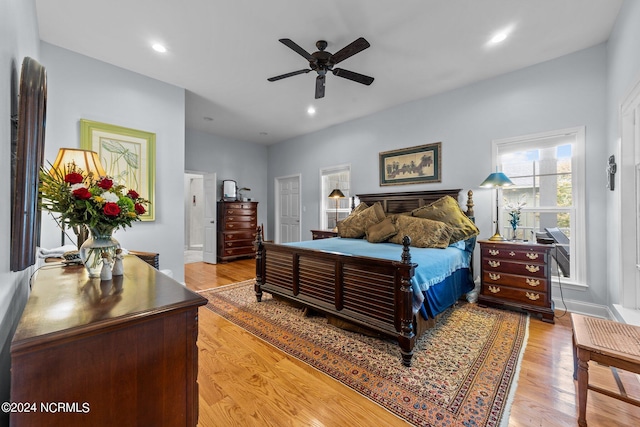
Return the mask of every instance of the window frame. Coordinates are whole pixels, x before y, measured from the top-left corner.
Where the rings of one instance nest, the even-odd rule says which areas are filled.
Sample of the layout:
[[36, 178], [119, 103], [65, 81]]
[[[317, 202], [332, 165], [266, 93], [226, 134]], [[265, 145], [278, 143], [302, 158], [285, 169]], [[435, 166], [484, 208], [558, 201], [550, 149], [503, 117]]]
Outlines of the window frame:
[[[343, 164], [325, 167], [319, 170], [319, 187], [320, 191], [319, 200], [319, 229], [329, 229], [328, 222], [326, 213], [335, 213], [335, 204], [331, 203], [328, 196], [333, 189], [333, 188], [326, 190], [323, 183], [325, 175], [347, 172], [349, 173], [348, 188], [339, 188], [345, 195], [345, 200], [349, 200], [351, 197], [351, 163]], [[351, 208], [349, 204], [347, 208], [339, 207], [338, 212], [350, 214]]]
[[[587, 259], [586, 249], [587, 245], [586, 220], [586, 185], [585, 164], [586, 160], [585, 151], [585, 126], [580, 126], [506, 138], [492, 140], [492, 170], [496, 170], [499, 164], [498, 159], [499, 148], [517, 144], [524, 146], [528, 143], [535, 147], [535, 140], [545, 140], [557, 137], [573, 136], [574, 140], [572, 151], [571, 165], [572, 171], [572, 196], [573, 204], [571, 218], [571, 230], [570, 249], [572, 256], [570, 277], [564, 277], [552, 276], [552, 282], [557, 285], [560, 281], [563, 285], [574, 285], [578, 290], [588, 286], [586, 273]], [[549, 212], [557, 210], [566, 210], [566, 208], [548, 209], [538, 207], [534, 209], [523, 209], [523, 211], [544, 211]], [[502, 197], [498, 197], [499, 205], [497, 211], [501, 215], [507, 215], [504, 211]], [[496, 212], [496, 201], [492, 200], [492, 212]], [[502, 225], [500, 216], [497, 222]]]

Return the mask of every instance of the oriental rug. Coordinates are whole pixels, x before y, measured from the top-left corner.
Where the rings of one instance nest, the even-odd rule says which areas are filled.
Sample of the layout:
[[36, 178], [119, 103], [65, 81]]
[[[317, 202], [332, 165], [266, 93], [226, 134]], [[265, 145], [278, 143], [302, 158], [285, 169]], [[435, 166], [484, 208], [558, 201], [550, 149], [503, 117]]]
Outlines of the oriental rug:
[[438, 320], [435, 327], [429, 330], [418, 340], [414, 350], [413, 362], [410, 368], [402, 366], [399, 347], [395, 339], [372, 337], [334, 327], [323, 316], [304, 316], [302, 310], [272, 298], [265, 292], [261, 303], [256, 302], [252, 280], [200, 292], [208, 299], [207, 308], [279, 349], [345, 384], [410, 423], [419, 426], [494, 426], [507, 425], [510, 405], [516, 387], [520, 361], [526, 345], [529, 318], [525, 314], [482, 307], [465, 303], [446, 311]]

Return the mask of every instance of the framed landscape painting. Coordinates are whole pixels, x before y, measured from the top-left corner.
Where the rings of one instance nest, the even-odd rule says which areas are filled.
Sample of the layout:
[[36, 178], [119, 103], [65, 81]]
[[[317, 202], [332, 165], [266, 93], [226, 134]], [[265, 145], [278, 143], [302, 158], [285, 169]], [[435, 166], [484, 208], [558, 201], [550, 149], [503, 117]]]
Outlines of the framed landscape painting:
[[430, 183], [441, 182], [441, 142], [412, 147], [389, 151], [379, 153], [380, 183], [381, 186], [392, 185]]
[[155, 221], [154, 199], [155, 179], [155, 134], [119, 126], [80, 119], [80, 148], [89, 149], [98, 153], [102, 165], [109, 176], [113, 177], [116, 182], [138, 192], [140, 196], [150, 201], [147, 212], [139, 217], [144, 221]]

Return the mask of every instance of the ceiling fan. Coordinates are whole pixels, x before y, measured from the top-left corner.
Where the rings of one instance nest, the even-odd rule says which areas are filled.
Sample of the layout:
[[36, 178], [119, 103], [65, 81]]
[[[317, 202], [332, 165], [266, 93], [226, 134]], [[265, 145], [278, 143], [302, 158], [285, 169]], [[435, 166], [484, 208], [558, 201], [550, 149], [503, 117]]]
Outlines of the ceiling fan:
[[325, 96], [325, 80], [327, 72], [331, 72], [336, 76], [348, 79], [362, 84], [369, 85], [373, 82], [374, 78], [361, 74], [340, 68], [332, 68], [337, 64], [371, 46], [362, 36], [334, 54], [325, 51], [328, 44], [325, 40], [320, 40], [316, 42], [317, 51], [311, 54], [290, 39], [284, 38], [278, 40], [302, 56], [309, 61], [309, 68], [299, 70], [269, 78], [268, 81], [272, 82], [300, 74], [316, 71], [318, 75], [316, 78], [315, 95], [316, 100]]

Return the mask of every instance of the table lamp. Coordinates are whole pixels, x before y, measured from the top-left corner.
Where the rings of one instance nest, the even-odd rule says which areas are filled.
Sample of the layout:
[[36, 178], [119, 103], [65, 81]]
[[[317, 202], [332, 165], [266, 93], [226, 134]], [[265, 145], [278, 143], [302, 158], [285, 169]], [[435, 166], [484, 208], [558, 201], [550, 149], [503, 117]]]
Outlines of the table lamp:
[[480, 187], [487, 188], [495, 188], [496, 192], [496, 230], [494, 235], [487, 240], [494, 241], [502, 241], [507, 240], [500, 234], [499, 227], [499, 208], [498, 191], [500, 188], [514, 185], [513, 183], [503, 172], [495, 172], [490, 174], [480, 185]]
[[340, 198], [344, 198], [345, 196], [341, 191], [340, 189], [335, 189], [330, 193], [329, 198], [334, 198], [335, 200], [335, 210], [336, 208], [335, 215], [335, 222], [336, 226], [335, 226], [334, 230], [337, 230], [338, 216], [338, 206], [339, 200]]

